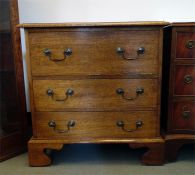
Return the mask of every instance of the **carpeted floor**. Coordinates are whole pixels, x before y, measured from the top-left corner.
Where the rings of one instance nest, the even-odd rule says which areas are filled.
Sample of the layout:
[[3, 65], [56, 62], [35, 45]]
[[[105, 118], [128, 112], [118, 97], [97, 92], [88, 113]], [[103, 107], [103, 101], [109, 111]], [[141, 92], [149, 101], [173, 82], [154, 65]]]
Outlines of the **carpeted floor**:
[[52, 165], [48, 167], [28, 167], [28, 158], [27, 153], [20, 155], [16, 157], [0, 163], [0, 175], [195, 175], [195, 164], [194, 145], [186, 145], [181, 149], [177, 162], [167, 163], [163, 166], [145, 166], [140, 164], [139, 158], [145, 150], [143, 149], [134, 150], [129, 148], [127, 145], [92, 145], [66, 145], [61, 152], [56, 152], [53, 154], [54, 160]]

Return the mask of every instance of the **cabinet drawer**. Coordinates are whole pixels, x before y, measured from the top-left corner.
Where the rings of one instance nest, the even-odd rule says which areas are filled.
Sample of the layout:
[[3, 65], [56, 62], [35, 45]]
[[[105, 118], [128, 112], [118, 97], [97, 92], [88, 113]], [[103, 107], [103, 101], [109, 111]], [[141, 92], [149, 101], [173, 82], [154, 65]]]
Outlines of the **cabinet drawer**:
[[175, 102], [173, 103], [172, 112], [173, 110], [171, 125], [173, 130], [181, 131], [185, 130], [186, 131], [195, 131], [195, 101], [192, 101], [188, 102]]
[[195, 32], [178, 32], [177, 34], [176, 51], [176, 58], [191, 58], [195, 59]]
[[114, 139], [121, 138], [147, 138], [159, 136], [159, 130], [157, 122], [156, 112], [150, 111], [142, 111], [138, 112], [132, 111], [130, 112], [64, 112], [54, 112], [50, 113], [46, 112], [42, 112], [36, 113], [36, 136], [40, 138], [62, 138], [66, 139], [70, 142], [74, 140], [90, 140], [97, 138], [107, 139], [116, 138]]
[[113, 30], [99, 29], [87, 31], [80, 29], [80, 31], [61, 31], [43, 30], [29, 33], [29, 42], [30, 58], [32, 73], [33, 76], [38, 76], [51, 75], [53, 76], [62, 75], [117, 75], [133, 73], [158, 73], [159, 51], [159, 30], [123, 30], [117, 29]]
[[175, 90], [175, 95], [195, 95], [195, 65], [176, 65], [175, 68], [175, 84], [174, 86]]
[[155, 108], [157, 105], [158, 84], [158, 80], [154, 79], [90, 79], [86, 80], [34, 80], [33, 83], [35, 109], [35, 111], [76, 111], [93, 111], [116, 110], [124, 110], [146, 108]]

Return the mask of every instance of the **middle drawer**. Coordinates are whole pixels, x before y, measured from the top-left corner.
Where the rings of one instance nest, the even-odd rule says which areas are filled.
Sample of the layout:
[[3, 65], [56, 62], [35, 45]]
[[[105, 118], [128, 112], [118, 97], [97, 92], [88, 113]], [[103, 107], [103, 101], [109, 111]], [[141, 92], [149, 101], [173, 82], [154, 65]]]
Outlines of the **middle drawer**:
[[35, 108], [36, 111], [107, 111], [115, 111], [145, 108], [149, 108], [154, 109], [157, 105], [157, 95], [158, 91], [157, 87], [158, 81], [157, 79], [98, 79], [88, 79], [86, 80], [34, 80], [33, 85]]

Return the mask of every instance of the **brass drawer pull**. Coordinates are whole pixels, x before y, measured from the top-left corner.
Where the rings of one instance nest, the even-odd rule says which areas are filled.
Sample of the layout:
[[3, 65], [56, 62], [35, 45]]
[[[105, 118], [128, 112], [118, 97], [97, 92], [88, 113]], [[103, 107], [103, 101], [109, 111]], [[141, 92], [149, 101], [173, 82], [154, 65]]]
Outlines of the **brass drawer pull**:
[[136, 121], [135, 125], [135, 129], [126, 129], [125, 127], [125, 123], [122, 121], [117, 121], [116, 125], [121, 128], [122, 128], [123, 131], [129, 132], [133, 132], [137, 130], [137, 129], [142, 127], [143, 123], [142, 121]]
[[[125, 49], [121, 47], [118, 47], [116, 50], [117, 54], [123, 58], [123, 59], [128, 60], [134, 60], [138, 58], [138, 57], [133, 58], [129, 57], [126, 57], [125, 54]], [[138, 47], [137, 54], [138, 55], [140, 55], [145, 53], [145, 48], [144, 47], [140, 47], [139, 49]]]
[[47, 93], [47, 95], [52, 97], [53, 100], [58, 101], [66, 101], [68, 98], [69, 97], [73, 95], [74, 94], [74, 90], [71, 89], [67, 89], [67, 90], [65, 94], [66, 96], [64, 98], [60, 99], [56, 98], [55, 95], [54, 91], [53, 90], [49, 88], [46, 93]]
[[70, 129], [70, 128], [75, 126], [76, 122], [73, 120], [68, 121], [67, 125], [67, 129], [65, 130], [57, 129], [56, 126], [57, 126], [55, 121], [53, 120], [51, 121], [49, 121], [48, 126], [52, 128], [53, 128], [54, 131], [58, 133], [67, 133]]
[[187, 109], [187, 106], [184, 106], [183, 108], [182, 117], [187, 120], [191, 117], [191, 111]]
[[195, 41], [191, 40], [190, 40], [186, 42], [186, 48], [191, 49], [194, 47], [195, 43]]
[[64, 57], [62, 58], [57, 59], [59, 58], [52, 58], [52, 51], [49, 49], [45, 49], [43, 52], [45, 55], [46, 56], [50, 59], [49, 60], [56, 62], [65, 60], [66, 58], [72, 54], [72, 49], [69, 48], [65, 50], [64, 53]]
[[118, 88], [116, 91], [117, 94], [122, 96], [123, 99], [128, 100], [134, 100], [138, 98], [138, 96], [144, 93], [144, 88], [140, 87], [139, 86], [136, 90], [136, 96], [134, 97], [127, 97], [125, 96], [125, 92], [122, 88]]
[[192, 76], [190, 75], [185, 75], [184, 77], [184, 81], [187, 85], [188, 84], [192, 83]]

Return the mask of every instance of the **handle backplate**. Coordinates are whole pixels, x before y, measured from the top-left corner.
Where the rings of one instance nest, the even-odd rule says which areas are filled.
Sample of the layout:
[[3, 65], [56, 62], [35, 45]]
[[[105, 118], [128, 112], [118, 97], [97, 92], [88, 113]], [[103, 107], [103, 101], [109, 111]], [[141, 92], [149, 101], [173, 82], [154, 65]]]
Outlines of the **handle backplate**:
[[123, 131], [128, 132], [133, 132], [137, 130], [137, 129], [142, 127], [143, 123], [144, 122], [140, 120], [136, 121], [135, 126], [135, 128], [133, 129], [128, 129], [124, 126], [126, 126], [125, 122], [121, 120], [122, 121], [117, 121], [116, 125], [122, 129]]
[[[139, 57], [133, 57], [135, 58], [126, 56], [126, 53], [124, 52], [126, 52], [124, 48], [120, 47], [119, 46], [116, 50], [117, 54], [123, 58], [123, 59], [128, 60], [134, 60], [138, 58]], [[141, 55], [145, 53], [145, 48], [143, 47], [139, 47], [137, 50], [137, 55]]]
[[48, 96], [51, 96], [53, 100], [58, 101], [66, 101], [68, 98], [74, 94], [74, 90], [72, 89], [67, 89], [67, 91], [65, 93], [65, 97], [63, 98], [57, 98], [55, 95], [55, 93], [53, 89], [49, 88], [46, 92]]
[[125, 92], [123, 88], [118, 88], [116, 91], [117, 94], [122, 96], [123, 99], [128, 100], [134, 100], [138, 98], [138, 96], [144, 93], [144, 88], [140, 87], [139, 86], [136, 90], [136, 96], [134, 97], [127, 97], [125, 94]]
[[52, 120], [48, 122], [48, 125], [51, 129], [52, 127], [54, 131], [58, 133], [66, 133], [70, 131], [70, 128], [75, 126], [76, 124], [77, 123], [73, 120], [68, 121], [67, 126], [66, 124], [67, 128], [68, 129], [60, 130], [62, 129], [57, 129], [57, 125], [55, 121], [53, 120]]
[[45, 55], [46, 56], [50, 59], [49, 60], [56, 62], [65, 60], [68, 56], [72, 55], [72, 49], [70, 48], [65, 49], [63, 54], [63, 58], [54, 58], [52, 57], [52, 53], [51, 49], [46, 48], [46, 50], [45, 48], [43, 52]]

